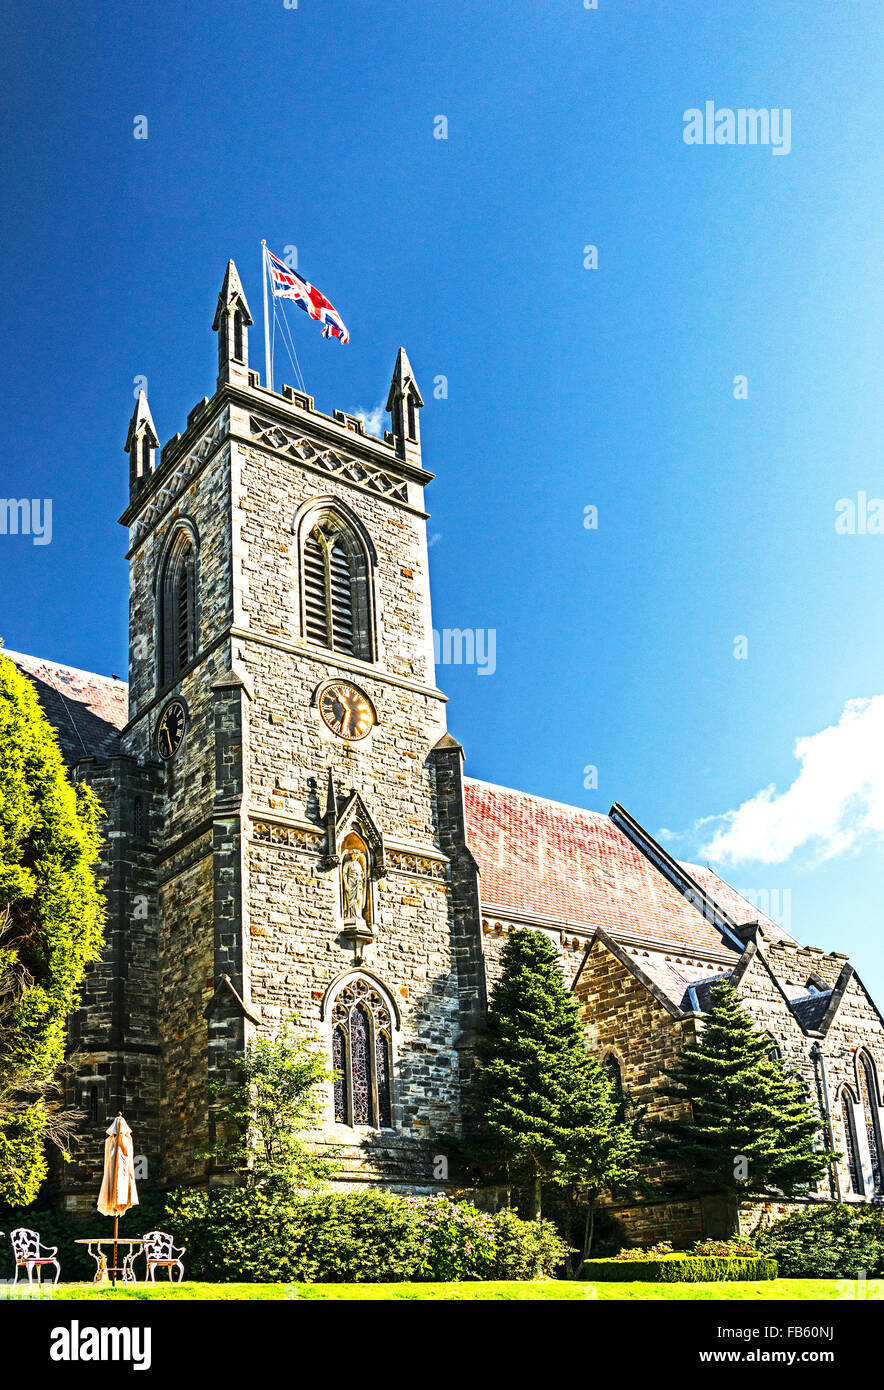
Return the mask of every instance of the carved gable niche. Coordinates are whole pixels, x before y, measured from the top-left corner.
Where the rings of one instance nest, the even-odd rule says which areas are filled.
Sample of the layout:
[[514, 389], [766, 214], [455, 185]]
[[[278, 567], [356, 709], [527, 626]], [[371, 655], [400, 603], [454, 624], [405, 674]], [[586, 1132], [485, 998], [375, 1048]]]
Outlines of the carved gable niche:
[[364, 948], [374, 940], [376, 918], [375, 885], [385, 872], [383, 835], [357, 791], [352, 791], [340, 814], [335, 813], [329, 823], [329, 863], [335, 867], [338, 884], [338, 897], [342, 936], [353, 948], [355, 961], [361, 961]]
[[385, 857], [383, 835], [359, 793], [354, 790], [350, 794], [340, 814], [336, 817], [335, 830], [335, 848], [339, 858], [344, 845], [344, 841], [348, 835], [355, 835], [363, 844], [368, 855], [370, 878], [375, 881], [385, 875]]

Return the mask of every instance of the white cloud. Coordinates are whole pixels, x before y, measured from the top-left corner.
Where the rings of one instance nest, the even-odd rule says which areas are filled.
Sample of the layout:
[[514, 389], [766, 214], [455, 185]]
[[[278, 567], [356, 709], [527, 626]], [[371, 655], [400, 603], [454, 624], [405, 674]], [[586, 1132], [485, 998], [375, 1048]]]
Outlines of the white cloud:
[[355, 417], [361, 419], [366, 433], [382, 439], [384, 433], [386, 413], [384, 403], [380, 403], [371, 410], [359, 409], [352, 412]]
[[780, 794], [772, 784], [742, 804], [737, 809], [696, 823], [695, 830], [712, 822], [718, 827], [699, 852], [711, 861], [782, 863], [800, 848], [809, 850], [817, 862], [838, 856], [873, 838], [884, 842], [884, 695], [847, 701], [838, 722], [817, 733], [797, 740], [794, 751], [801, 768], [791, 786]]

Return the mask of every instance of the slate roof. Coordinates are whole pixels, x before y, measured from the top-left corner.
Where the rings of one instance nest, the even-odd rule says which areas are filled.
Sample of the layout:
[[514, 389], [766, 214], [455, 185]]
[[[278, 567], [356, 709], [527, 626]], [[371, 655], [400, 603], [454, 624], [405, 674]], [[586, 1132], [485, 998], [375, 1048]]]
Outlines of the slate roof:
[[721, 976], [715, 976], [695, 981], [685, 993], [682, 1003], [683, 1009], [706, 1012], [712, 1007], [712, 997], [711, 992], [713, 986]]
[[42, 708], [57, 731], [62, 752], [67, 762], [73, 764], [86, 757], [106, 757], [119, 749], [119, 732], [128, 720], [128, 687], [126, 682], [4, 649], [2, 653], [13, 661], [34, 683]]
[[[732, 977], [737, 961], [736, 953], [733, 958], [733, 965], [704, 963], [700, 957], [677, 953], [675, 949], [666, 952], [623, 944], [609, 939], [608, 944], [639, 978], [643, 976], [654, 992], [675, 1013], [707, 1013], [712, 1005], [712, 988], [720, 979]], [[821, 1027], [834, 991], [830, 989], [787, 998], [787, 1003], [799, 1026], [807, 1032], [818, 1031]]]
[[803, 1028], [815, 1030], [820, 1028], [831, 1000], [833, 990], [827, 990], [808, 994], [800, 998], [790, 1000], [790, 1008]]
[[[693, 905], [607, 815], [566, 805], [473, 779], [464, 779], [468, 843], [479, 865], [482, 903], [489, 909], [526, 915], [536, 914], [572, 925], [600, 928], [615, 936], [627, 933], [699, 953], [735, 950], [738, 943], [724, 937], [718, 927]], [[727, 909], [733, 904], [739, 909], [738, 921], [756, 920], [761, 915], [712, 872], [688, 869], [701, 878], [701, 887]]]

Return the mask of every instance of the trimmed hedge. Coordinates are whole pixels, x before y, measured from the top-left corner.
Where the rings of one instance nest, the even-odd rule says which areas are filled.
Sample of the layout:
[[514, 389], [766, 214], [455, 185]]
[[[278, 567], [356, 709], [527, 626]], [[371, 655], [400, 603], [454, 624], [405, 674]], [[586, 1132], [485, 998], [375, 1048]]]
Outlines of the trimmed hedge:
[[636, 1281], [660, 1283], [742, 1281], [772, 1280], [777, 1278], [778, 1269], [776, 1260], [764, 1257], [723, 1257], [686, 1254], [672, 1254], [655, 1258], [622, 1260], [587, 1260], [583, 1267], [581, 1278], [593, 1277], [600, 1282], [623, 1282]]
[[489, 1215], [468, 1203], [439, 1198], [400, 1197], [382, 1190], [322, 1193], [290, 1198], [275, 1197], [258, 1189], [233, 1188], [209, 1191], [183, 1190], [169, 1194], [165, 1225], [186, 1248], [185, 1265], [188, 1278], [229, 1282], [371, 1282], [527, 1279], [550, 1276], [566, 1261], [567, 1249], [551, 1222], [526, 1222], [508, 1210]]
[[862, 1270], [869, 1277], [884, 1277], [884, 1210], [880, 1205], [854, 1204], [833, 1204], [809, 1206], [791, 1214], [755, 1235], [755, 1243], [763, 1253], [777, 1260], [783, 1278], [856, 1278]]

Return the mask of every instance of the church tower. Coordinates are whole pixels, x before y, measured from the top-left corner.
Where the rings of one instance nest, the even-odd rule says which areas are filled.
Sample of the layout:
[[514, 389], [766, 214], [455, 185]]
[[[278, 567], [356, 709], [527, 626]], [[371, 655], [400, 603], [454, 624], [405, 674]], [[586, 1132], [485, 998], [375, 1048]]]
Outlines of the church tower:
[[191, 410], [186, 428], [153, 457], [158, 443], [146, 401], [139, 400], [129, 437], [131, 501], [123, 519], [130, 541], [130, 709], [121, 744], [132, 763], [153, 769], [154, 872], [146, 891], [156, 930], [155, 1008], [159, 1058], [159, 1158], [163, 1182], [202, 1180], [207, 1166], [192, 1156], [209, 1135], [208, 1081], [222, 1078], [252, 1037], [272, 1034], [293, 1014], [314, 1035], [337, 1074], [328, 1086], [319, 1134], [345, 1154], [344, 1176], [435, 1189], [431, 1136], [458, 1131], [463, 1112], [464, 1059], [483, 998], [476, 870], [463, 842], [462, 752], [445, 730], [445, 699], [435, 683], [424, 491], [431, 478], [422, 463], [419, 421], [423, 401], [404, 349], [398, 355], [388, 402], [393, 428], [382, 441], [366, 434], [361, 420], [338, 411], [326, 416], [299, 390], [268, 391], [248, 364], [249, 307], [233, 261], [229, 262], [212, 326], [218, 334], [218, 390]]

